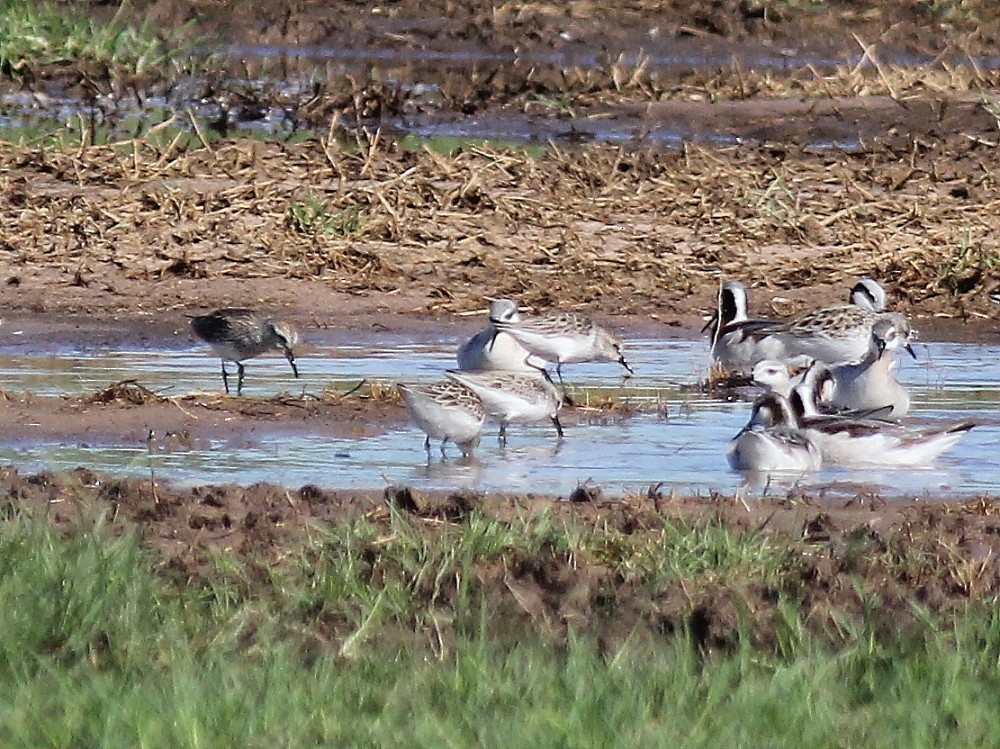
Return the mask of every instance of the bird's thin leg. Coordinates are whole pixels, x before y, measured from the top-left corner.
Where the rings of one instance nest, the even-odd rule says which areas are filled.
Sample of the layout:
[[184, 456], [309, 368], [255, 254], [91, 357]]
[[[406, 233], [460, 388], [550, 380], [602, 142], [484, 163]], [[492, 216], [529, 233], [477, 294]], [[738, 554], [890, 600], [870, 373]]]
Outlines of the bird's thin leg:
[[556, 370], [560, 385], [560, 386], [565, 392], [565, 387], [562, 375], [561, 374], [561, 362], [558, 361]]
[[245, 372], [244, 367], [241, 362], [237, 362], [238, 372], [238, 377], [237, 396], [241, 395]]
[[223, 359], [221, 360], [222, 378], [223, 378], [225, 391], [227, 395], [230, 393], [228, 381], [228, 374], [225, 365], [225, 360]]
[[427, 453], [428, 459], [429, 461], [431, 457], [431, 440], [429, 435], [425, 438], [424, 447]]
[[498, 443], [503, 447], [505, 447], [507, 442], [506, 437], [506, 423], [501, 422], [499, 431], [498, 436]]
[[284, 350], [285, 356], [291, 367], [294, 374], [295, 378], [299, 378], [299, 374], [293, 353], [290, 347], [286, 347]]
[[558, 415], [556, 415], [551, 418], [553, 423], [556, 428], [558, 437], [561, 439], [564, 437], [564, 433], [558, 418]]
[[447, 458], [446, 452], [445, 450], [445, 446], [447, 442], [447, 437], [442, 440], [440, 448], [441, 455], [443, 460]]

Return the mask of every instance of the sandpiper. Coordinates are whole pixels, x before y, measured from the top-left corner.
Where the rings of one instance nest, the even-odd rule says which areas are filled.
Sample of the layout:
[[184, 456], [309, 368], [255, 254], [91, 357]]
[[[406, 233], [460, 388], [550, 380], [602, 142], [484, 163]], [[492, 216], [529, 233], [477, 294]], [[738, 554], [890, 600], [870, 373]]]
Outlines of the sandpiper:
[[282, 349], [297, 379], [299, 375], [291, 347], [297, 342], [298, 338], [294, 329], [284, 323], [274, 321], [269, 317], [251, 309], [241, 308], [225, 308], [190, 319], [193, 333], [212, 347], [222, 360], [222, 374], [225, 390], [229, 395], [228, 373], [225, 366], [226, 360], [235, 362], [238, 369], [237, 395], [241, 395], [244, 379], [244, 360], [258, 356], [272, 349]]
[[440, 450], [442, 457], [446, 457], [445, 446], [449, 439], [458, 446], [464, 456], [470, 456], [479, 443], [486, 416], [486, 411], [480, 398], [469, 388], [457, 382], [448, 380], [426, 385], [399, 383], [397, 387], [415, 423], [426, 433], [425, 448], [430, 458], [431, 438], [441, 440]]
[[563, 431], [557, 415], [563, 401], [561, 393], [544, 375], [504, 371], [484, 372], [466, 372], [449, 370], [446, 376], [472, 390], [482, 401], [488, 413], [494, 415], [500, 422], [499, 442], [506, 445], [506, 426], [511, 423], [535, 422], [547, 418], [552, 421], [559, 437], [563, 438]]
[[623, 355], [623, 342], [616, 334], [598, 325], [585, 315], [574, 313], [558, 313], [523, 319], [517, 322], [490, 319], [497, 331], [509, 333], [526, 349], [543, 360], [555, 363], [558, 376], [562, 384], [561, 364], [594, 361], [616, 361], [630, 373], [634, 372]]
[[818, 309], [792, 320], [777, 321], [769, 325], [763, 325], [751, 332], [754, 337], [774, 336], [782, 342], [789, 356], [803, 356], [833, 365], [857, 362], [867, 354], [874, 324], [884, 316], [898, 313], [877, 313], [856, 305], [849, 304]]
[[534, 371], [544, 368], [544, 362], [532, 358], [530, 353], [510, 334], [498, 331], [492, 321], [519, 322], [521, 317], [516, 303], [509, 299], [496, 299], [489, 303], [489, 317], [491, 321], [488, 327], [475, 335], [460, 346], [457, 353], [458, 366], [460, 370], [485, 370]]

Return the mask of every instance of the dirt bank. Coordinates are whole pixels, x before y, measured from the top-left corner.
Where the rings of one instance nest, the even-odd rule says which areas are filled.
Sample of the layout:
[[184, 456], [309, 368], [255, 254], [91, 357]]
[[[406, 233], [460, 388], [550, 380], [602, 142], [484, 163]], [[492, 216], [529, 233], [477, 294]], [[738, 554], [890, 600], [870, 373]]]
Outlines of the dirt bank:
[[[397, 543], [416, 543], [426, 550], [492, 522], [502, 528], [527, 529], [542, 521], [558, 536], [560, 528], [575, 528], [571, 549], [554, 544], [531, 556], [516, 548], [475, 561], [476, 588], [489, 602], [489, 629], [501, 637], [523, 635], [526, 627], [559, 643], [572, 631], [593, 635], [614, 648], [626, 638], [659, 637], [688, 629], [707, 647], [726, 647], [749, 635], [765, 646], [777, 646], [782, 630], [781, 601], [796, 600], [807, 628], [835, 633], [844, 622], [867, 614], [895, 630], [918, 624], [919, 616], [958, 614], [968, 603], [993, 600], [1000, 592], [1000, 509], [993, 500], [977, 500], [960, 506], [895, 504], [864, 496], [841, 506], [821, 505], [806, 495], [745, 506], [724, 498], [692, 501], [650, 495], [609, 502], [568, 503], [528, 497], [485, 498], [472, 495], [422, 494], [391, 488], [383, 492], [330, 492], [312, 488], [214, 486], [177, 491], [145, 480], [121, 481], [80, 470], [68, 475], [23, 476], [7, 468], [0, 472], [4, 516], [31, 512], [67, 528], [105, 512], [119, 530], [136, 532], [166, 575], [183, 585], [209, 584], [217, 577], [219, 553], [232, 555], [258, 587], [281, 579], [281, 568], [321, 526], [374, 524], [374, 531], [358, 537], [374, 586], [382, 578], [407, 573], [394, 568]], [[662, 557], [670, 538], [687, 539], [699, 528], [703, 544], [724, 533], [733, 559], [709, 558], [696, 586], [685, 585], [684, 574], [657, 577], [638, 562]], [[451, 639], [452, 590], [445, 572], [436, 586], [413, 585], [427, 597], [415, 605], [436, 611], [437, 638]], [[350, 633], [309, 618], [307, 627], [319, 627], [335, 643]], [[739, 550], [774, 561], [763, 567], [742, 564]], [[423, 642], [435, 633], [419, 629], [406, 635]]]

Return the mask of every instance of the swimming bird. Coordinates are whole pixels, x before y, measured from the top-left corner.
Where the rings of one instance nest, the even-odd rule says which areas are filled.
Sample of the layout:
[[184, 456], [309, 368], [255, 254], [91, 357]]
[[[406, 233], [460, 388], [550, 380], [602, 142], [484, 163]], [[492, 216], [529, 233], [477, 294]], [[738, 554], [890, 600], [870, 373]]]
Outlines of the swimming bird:
[[529, 423], [547, 418], [551, 420], [559, 437], [563, 438], [563, 431], [558, 418], [558, 412], [563, 403], [562, 395], [546, 376], [540, 373], [536, 374], [505, 371], [469, 372], [448, 370], [447, 377], [469, 388], [482, 400], [487, 412], [495, 416], [500, 421], [499, 442], [506, 446], [506, 426], [511, 423]]
[[897, 364], [896, 352], [902, 349], [917, 359], [910, 341], [916, 336], [906, 316], [896, 313], [886, 313], [873, 324], [867, 353], [859, 362], [834, 366], [830, 370], [833, 386], [829, 401], [831, 406], [837, 409], [862, 410], [889, 407], [891, 417], [900, 418], [909, 413], [910, 395], [891, 372]]
[[756, 473], [816, 471], [822, 467], [821, 453], [813, 442], [798, 426], [788, 399], [774, 392], [766, 392], [755, 401], [750, 420], [731, 443], [727, 456], [728, 461], [732, 469]]
[[[764, 360], [784, 361], [794, 367], [804, 366], [815, 356], [813, 351], [804, 350], [795, 342], [790, 344], [784, 328], [792, 322], [763, 318], [750, 318], [748, 294], [745, 285], [738, 281], [727, 280], [720, 284], [716, 311], [702, 331], [712, 328], [712, 362], [722, 366], [732, 375], [750, 375], [755, 364]], [[871, 278], [862, 278], [849, 291], [850, 305], [870, 314], [884, 311], [886, 296], [883, 287]]]
[[222, 375], [226, 394], [230, 393], [227, 370], [225, 366], [226, 360], [235, 362], [238, 369], [237, 395], [241, 394], [245, 375], [243, 361], [260, 355], [272, 349], [282, 349], [297, 379], [299, 374], [291, 347], [299, 340], [295, 330], [285, 323], [277, 322], [255, 310], [243, 308], [224, 308], [205, 315], [192, 317], [190, 325], [195, 335], [212, 347], [222, 360]]
[[757, 362], [754, 366], [751, 373], [752, 381], [781, 396], [787, 398], [791, 396], [793, 386], [800, 381], [800, 377], [792, 378], [786, 364], [781, 361], [767, 359]]
[[446, 457], [445, 446], [449, 439], [458, 446], [464, 456], [470, 456], [479, 442], [487, 413], [480, 398], [469, 388], [457, 382], [446, 380], [428, 385], [407, 384], [403, 383], [397, 384], [397, 388], [403, 399], [413, 420], [426, 434], [425, 448], [430, 458], [431, 438], [441, 440], [440, 450], [442, 457]]
[[887, 409], [874, 409], [859, 416], [820, 413], [815, 388], [830, 376], [820, 368], [815, 378], [810, 370], [793, 389], [790, 401], [799, 428], [820, 450], [824, 464], [836, 464], [854, 467], [886, 467], [893, 468], [926, 466], [957, 443], [963, 435], [974, 427], [973, 422], [963, 422], [937, 429], [920, 429], [903, 426], [895, 422], [882, 419], [881, 414]]
[[833, 416], [855, 418], [884, 418], [891, 414], [892, 406], [887, 406], [853, 410], [834, 410], [824, 400], [828, 401], [835, 385], [830, 371], [823, 363], [813, 362], [806, 368], [792, 377], [785, 363], [772, 360], [764, 360], [755, 365], [752, 375], [753, 382], [764, 387], [769, 391], [788, 398], [800, 427], [806, 419], [816, 416]]
[[509, 299], [496, 299], [489, 303], [489, 317], [491, 321], [488, 327], [475, 335], [461, 345], [457, 352], [458, 369], [463, 370], [485, 370], [534, 371], [544, 368], [544, 362], [531, 357], [531, 355], [511, 334], [498, 331], [492, 321], [519, 322], [521, 317], [516, 303]]
[[630, 373], [634, 373], [623, 353], [623, 343], [620, 337], [581, 314], [565, 312], [522, 319], [518, 322], [490, 319], [497, 331], [508, 333], [531, 353], [544, 360], [555, 363], [558, 377], [562, 385], [561, 365], [569, 363], [596, 361], [616, 361]]
[[871, 278], [866, 277], [859, 280], [851, 289], [848, 300], [853, 305], [878, 313], [885, 311], [887, 299], [885, 290], [878, 282]]
[[754, 336], [754, 331], [764, 326], [774, 325], [776, 321], [767, 319], [753, 319], [749, 317], [749, 303], [747, 289], [743, 283], [733, 280], [722, 281], [718, 292], [716, 312], [703, 329], [712, 328], [711, 345], [711, 355], [713, 363], [720, 365], [731, 375], [739, 376], [749, 374], [756, 363], [762, 360], [783, 360], [787, 353], [782, 342], [774, 336]]

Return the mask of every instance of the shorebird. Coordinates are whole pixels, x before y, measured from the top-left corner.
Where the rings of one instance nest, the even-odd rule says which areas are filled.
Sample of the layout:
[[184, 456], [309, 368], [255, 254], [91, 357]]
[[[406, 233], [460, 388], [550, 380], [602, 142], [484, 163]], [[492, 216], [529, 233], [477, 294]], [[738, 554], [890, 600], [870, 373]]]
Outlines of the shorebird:
[[547, 418], [552, 421], [559, 437], [563, 438], [563, 431], [557, 414], [563, 403], [562, 394], [541, 372], [531, 374], [505, 371], [483, 372], [466, 372], [449, 370], [446, 376], [472, 390], [482, 401], [488, 413], [493, 415], [500, 421], [499, 442], [506, 446], [506, 426], [511, 423], [529, 423]]
[[191, 328], [196, 336], [211, 346], [222, 360], [221, 370], [226, 394], [230, 391], [225, 361], [234, 361], [238, 369], [237, 395], [241, 395], [245, 372], [243, 361], [260, 355], [272, 349], [282, 349], [297, 379], [299, 375], [291, 347], [298, 341], [297, 335], [293, 328], [282, 322], [277, 322], [255, 310], [243, 308], [227, 308], [191, 318]]
[[[804, 366], [811, 358], [818, 358], [810, 347], [813, 339], [828, 337], [828, 321], [799, 319], [805, 324], [790, 332], [787, 327], [799, 321], [786, 321], [762, 318], [750, 318], [748, 294], [745, 285], [738, 281], [725, 281], [720, 284], [716, 312], [702, 330], [712, 329], [711, 350], [713, 363], [720, 365], [733, 375], [748, 375], [756, 363], [763, 360], [783, 361], [794, 366]], [[862, 315], [874, 314], [884, 311], [886, 296], [883, 287], [871, 278], [862, 278], [850, 289], [847, 309], [856, 308], [855, 312], [847, 312], [848, 317], [860, 310]], [[800, 338], [804, 334], [807, 339], [804, 350]], [[832, 338], [837, 339], [840, 331], [833, 330]], [[844, 309], [840, 306], [826, 309]]]
[[736, 470], [758, 473], [815, 471], [821, 469], [822, 459], [820, 451], [810, 438], [799, 429], [788, 399], [774, 392], [767, 392], [759, 397], [755, 403], [750, 420], [731, 443], [727, 456], [730, 466]]
[[509, 299], [496, 299], [489, 303], [489, 326], [475, 335], [460, 346], [457, 352], [458, 369], [469, 371], [481, 370], [536, 371], [543, 368], [545, 363], [534, 358], [530, 364], [531, 355], [512, 335], [497, 330], [492, 321], [511, 322], [518, 322], [522, 319], [516, 303]]
[[916, 429], [878, 418], [887, 409], [877, 408], [860, 417], [819, 413], [815, 388], [829, 375], [822, 369], [817, 376], [812, 376], [812, 368], [793, 389], [791, 403], [799, 428], [819, 448], [824, 464], [837, 464], [852, 467], [884, 467], [893, 468], [926, 466], [957, 443], [963, 435], [974, 427], [973, 422], [964, 422], [937, 429]]
[[866, 277], [859, 280], [851, 289], [848, 300], [853, 305], [878, 313], [885, 311], [887, 298], [885, 290], [878, 282], [870, 278]]
[[910, 342], [915, 336], [906, 317], [897, 313], [886, 313], [873, 324], [867, 353], [859, 362], [839, 365], [830, 369], [833, 386], [829, 402], [835, 409], [864, 410], [889, 407], [889, 415], [899, 419], [908, 413], [910, 405], [910, 395], [893, 375], [892, 371], [896, 365], [896, 352], [902, 349], [917, 359]]
[[711, 344], [711, 354], [713, 363], [720, 365], [731, 375], [748, 375], [759, 360], [783, 360], [787, 354], [784, 345], [774, 336], [754, 336], [754, 332], [762, 327], [773, 325], [778, 321], [766, 319], [753, 319], [749, 317], [749, 303], [747, 290], [744, 284], [738, 281], [728, 280], [721, 283], [718, 295], [716, 312], [702, 330], [712, 329]]
[[441, 439], [440, 449], [442, 457], [446, 457], [445, 446], [449, 439], [458, 446], [464, 456], [470, 456], [479, 443], [486, 416], [484, 405], [478, 396], [469, 388], [457, 382], [447, 380], [427, 385], [420, 385], [399, 383], [397, 387], [414, 421], [420, 429], [426, 433], [425, 448], [430, 459], [431, 439]]
[[544, 360], [555, 363], [558, 377], [562, 385], [561, 365], [569, 363], [596, 361], [616, 361], [630, 373], [634, 372], [623, 355], [623, 342], [616, 334], [598, 325], [585, 315], [574, 313], [558, 313], [523, 319], [517, 322], [490, 319], [498, 332], [508, 333], [531, 353]]
[[756, 338], [773, 336], [783, 344], [787, 353], [784, 359], [800, 356], [834, 365], [856, 362], [862, 359], [868, 352], [873, 327], [877, 321], [887, 316], [893, 317], [899, 313], [877, 313], [856, 305], [848, 304], [818, 309], [791, 320], [779, 321], [757, 327], [751, 334]]

